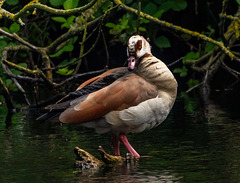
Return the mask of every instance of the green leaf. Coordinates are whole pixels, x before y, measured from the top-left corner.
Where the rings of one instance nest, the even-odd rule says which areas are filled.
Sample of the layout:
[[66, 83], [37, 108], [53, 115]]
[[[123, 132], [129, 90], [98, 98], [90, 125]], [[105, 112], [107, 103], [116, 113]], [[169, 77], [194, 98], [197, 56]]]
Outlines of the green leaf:
[[237, 3], [240, 4], [240, 0], [236, 0]]
[[65, 0], [50, 0], [50, 4], [55, 7], [57, 7], [63, 5], [63, 2], [64, 4]]
[[122, 2], [125, 4], [129, 4], [133, 2], [133, 0], [123, 0]]
[[156, 12], [153, 16], [159, 18], [159, 20], [162, 16], [162, 14], [166, 11], [162, 9], [160, 9], [160, 10]]
[[199, 80], [189, 79], [187, 83], [189, 88], [193, 87], [194, 86], [199, 84]]
[[67, 45], [65, 46], [56, 53], [52, 55], [49, 56], [53, 57], [57, 57], [59, 56], [64, 52], [71, 52], [73, 50], [74, 46], [72, 45]]
[[113, 23], [109, 23], [111, 22], [107, 23], [106, 22], [105, 26], [111, 28], [115, 28], [117, 25]]
[[79, 0], [66, 0], [63, 4], [65, 10], [70, 9], [76, 8], [78, 5]]
[[120, 29], [114, 29], [116, 28], [109, 30], [109, 33], [112, 35], [116, 35], [120, 34], [122, 30]]
[[[18, 75], [22, 74], [22, 71], [14, 69], [11, 69], [12, 73], [16, 75]], [[27, 68], [27, 64], [25, 63], [20, 63], [16, 65], [23, 66], [21, 67]]]
[[113, 2], [108, 1], [101, 6], [102, 9], [102, 13], [103, 11], [104, 13], [111, 7], [113, 7]]
[[173, 2], [170, 0], [168, 1], [167, 1], [161, 4], [160, 8], [158, 9], [163, 10], [165, 11], [163, 12], [165, 12], [169, 11], [172, 7], [173, 6]]
[[180, 77], [184, 77], [187, 76], [187, 72], [184, 71], [180, 73]]
[[194, 60], [199, 58], [200, 53], [198, 52], [194, 53], [196, 52], [190, 52], [186, 54], [183, 59], [183, 63], [187, 61], [188, 60]]
[[52, 57], [56, 57], [60, 56], [63, 52], [69, 52], [73, 51], [74, 47], [73, 44], [77, 41], [78, 37], [76, 36], [72, 38], [68, 41], [67, 45], [66, 45], [56, 53], [52, 55], [49, 56]]
[[9, 29], [11, 33], [15, 33], [19, 31], [20, 29], [20, 25], [15, 22], [13, 23], [12, 23]]
[[9, 5], [17, 5], [19, 1], [17, 0], [6, 0], [6, 3]]
[[5, 87], [9, 87], [12, 83], [12, 80], [11, 79], [7, 79], [3, 81], [5, 82], [3, 83], [7, 86]]
[[6, 27], [1, 27], [4, 31], [9, 32], [11, 31]]
[[129, 17], [127, 15], [123, 15], [123, 17], [121, 19], [120, 23], [120, 27], [122, 30], [128, 28], [129, 26], [128, 25]]
[[174, 72], [175, 73], [179, 73], [180, 75], [180, 77], [184, 77], [187, 76], [188, 69], [184, 66], [182, 68], [178, 68], [174, 69], [173, 73]]
[[64, 27], [69, 29], [73, 23], [73, 22], [75, 18], [75, 16], [71, 16], [66, 19], [68, 20], [64, 19], [67, 21], [63, 22], [63, 24], [61, 26], [62, 29]]
[[153, 15], [156, 13], [157, 9], [157, 7], [154, 3], [150, 2], [151, 3], [148, 3], [145, 7], [143, 11], [148, 14]]
[[59, 69], [55, 72], [61, 75], [65, 75], [66, 76], [72, 74], [74, 70], [73, 69], [71, 70], [68, 69], [68, 67], [64, 67], [66, 68]]
[[25, 63], [19, 63], [18, 65], [23, 67], [26, 68], [27, 68], [27, 64]]
[[171, 45], [169, 40], [164, 36], [159, 36], [161, 37], [157, 37], [154, 41], [154, 42], [156, 45], [157, 46], [160, 48], [169, 48]]
[[9, 90], [13, 91], [17, 91], [18, 89], [16, 85], [15, 86], [15, 82], [14, 84], [11, 79], [8, 79], [4, 80], [5, 85]]
[[67, 22], [70, 24], [73, 24], [73, 22], [75, 18], [75, 16], [73, 15], [67, 18]]
[[149, 23], [150, 21], [144, 18], [143, 17], [140, 21], [140, 24], [145, 23]]
[[165, 1], [166, 0], [154, 0], [154, 4], [155, 3], [159, 5], [162, 5]]
[[172, 8], [174, 11], [178, 11], [183, 10], [187, 7], [187, 1], [185, 0], [169, 0], [172, 4]]
[[207, 53], [213, 50], [215, 46], [214, 44], [207, 42], [205, 49], [206, 54]]
[[5, 47], [9, 44], [4, 40], [0, 40], [0, 58], [2, 55], [1, 56], [2, 52], [1, 50], [3, 50], [1, 48]]
[[177, 68], [175, 69], [174, 69], [173, 73], [181, 73], [182, 71], [182, 69], [181, 68]]
[[139, 31], [145, 32], [146, 30], [147, 29], [143, 27], [139, 27]]
[[52, 17], [53, 20], [57, 22], [64, 23], [68, 21], [63, 17]]
[[6, 47], [8, 44], [5, 40], [0, 40], [0, 48]]
[[[67, 64], [69, 61], [66, 59], [63, 60], [63, 61], [58, 64], [58, 66], [62, 66]], [[73, 60], [74, 60], [74, 59], [73, 58]]]

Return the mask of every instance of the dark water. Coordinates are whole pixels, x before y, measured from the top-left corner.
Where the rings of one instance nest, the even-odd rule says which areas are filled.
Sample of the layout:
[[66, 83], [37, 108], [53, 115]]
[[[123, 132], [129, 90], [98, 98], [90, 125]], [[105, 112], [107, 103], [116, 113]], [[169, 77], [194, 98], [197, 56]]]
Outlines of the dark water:
[[[147, 155], [152, 157], [141, 158], [138, 163], [110, 168], [103, 168], [96, 171], [86, 170], [78, 174], [73, 166], [75, 158], [73, 151], [74, 147], [78, 146], [99, 157], [97, 151], [99, 145], [102, 145], [106, 151], [111, 152], [110, 139], [110, 134], [102, 135], [95, 134], [92, 130], [73, 125], [54, 123], [46, 123], [40, 124], [35, 121], [36, 113], [29, 111], [19, 112], [6, 119], [7, 109], [0, 105], [0, 182], [109, 182], [174, 182], [189, 183], [202, 182], [207, 183], [220, 182], [224, 183], [229, 182], [234, 183], [240, 182], [240, 118], [239, 97], [237, 93], [223, 93], [219, 92], [214, 94], [208, 102], [203, 105], [198, 96], [192, 97], [185, 95], [179, 97], [171, 113], [165, 122], [160, 126], [154, 129], [138, 134], [128, 134], [129, 140], [135, 149], [142, 155]], [[127, 152], [122, 147], [122, 153]], [[10, 123], [6, 125], [6, 121]]]

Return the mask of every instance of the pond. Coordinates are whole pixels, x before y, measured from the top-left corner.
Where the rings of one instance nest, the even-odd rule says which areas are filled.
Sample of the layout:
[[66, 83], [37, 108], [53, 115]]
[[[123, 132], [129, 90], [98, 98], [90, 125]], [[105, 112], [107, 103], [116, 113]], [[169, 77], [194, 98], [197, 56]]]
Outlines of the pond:
[[[192, 95], [180, 94], [171, 113], [164, 123], [156, 128], [139, 134], [128, 134], [129, 140], [135, 149], [142, 155], [147, 155], [151, 157], [140, 158], [138, 162], [115, 167], [106, 167], [95, 171], [91, 170], [85, 170], [82, 172], [77, 172], [73, 165], [75, 160], [74, 147], [77, 146], [89, 152], [95, 156], [99, 157], [97, 150], [99, 145], [103, 146], [107, 152], [112, 153], [110, 142], [110, 134], [101, 135], [94, 133], [92, 129], [87, 129], [77, 125], [73, 125], [56, 123], [38, 123], [35, 119], [39, 114], [35, 111], [30, 110], [16, 113], [9, 117], [6, 117], [7, 111], [6, 107], [0, 106], [0, 176], [0, 182], [49, 182], [125, 182], [129, 183], [136, 182], [175, 182], [186, 183], [201, 182], [208, 183], [229, 182], [234, 183], [240, 182], [240, 129], [239, 92], [233, 91], [225, 91], [221, 92], [214, 92], [207, 102], [202, 102], [198, 95]], [[122, 154], [126, 153], [125, 149], [121, 147]]]

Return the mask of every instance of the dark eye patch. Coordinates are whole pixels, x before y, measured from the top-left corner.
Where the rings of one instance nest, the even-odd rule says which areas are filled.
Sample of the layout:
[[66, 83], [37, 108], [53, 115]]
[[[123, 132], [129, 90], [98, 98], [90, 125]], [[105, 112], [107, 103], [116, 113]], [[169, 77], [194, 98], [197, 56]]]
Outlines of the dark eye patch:
[[142, 48], [142, 40], [138, 40], [136, 44], [135, 45], [135, 50], [141, 50]]

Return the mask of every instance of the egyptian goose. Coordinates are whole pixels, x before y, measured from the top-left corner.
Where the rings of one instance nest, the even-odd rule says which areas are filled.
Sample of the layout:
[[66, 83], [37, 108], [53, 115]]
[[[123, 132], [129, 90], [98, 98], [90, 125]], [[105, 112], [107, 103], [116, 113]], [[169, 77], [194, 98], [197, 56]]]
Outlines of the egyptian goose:
[[39, 117], [37, 120], [48, 120], [58, 115], [61, 123], [71, 123], [80, 124], [87, 127], [94, 128], [99, 133], [111, 132], [113, 134], [112, 143], [115, 155], [120, 156], [119, 146], [121, 141], [128, 150], [134, 157], [139, 158], [140, 156], [133, 148], [127, 140], [126, 134], [130, 132], [134, 133], [138, 133], [157, 126], [165, 120], [171, 109], [175, 101], [177, 92], [177, 83], [173, 75], [164, 63], [152, 55], [150, 44], [141, 36], [137, 35], [131, 37], [128, 41], [127, 51], [128, 59], [128, 68], [124, 67], [112, 69], [83, 83], [74, 91], [53, 105], [48, 106], [49, 112]]

